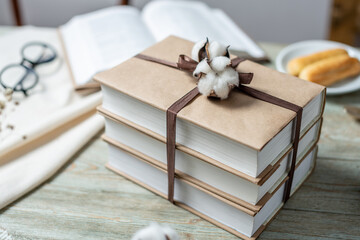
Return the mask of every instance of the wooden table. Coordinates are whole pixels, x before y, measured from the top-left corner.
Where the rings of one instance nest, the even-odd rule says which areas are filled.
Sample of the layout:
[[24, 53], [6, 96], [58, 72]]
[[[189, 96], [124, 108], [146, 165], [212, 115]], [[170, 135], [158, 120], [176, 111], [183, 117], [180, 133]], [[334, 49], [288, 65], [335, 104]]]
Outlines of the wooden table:
[[[237, 239], [233, 235], [170, 203], [164, 199], [113, 173], [104, 167], [107, 160], [107, 145], [99, 139], [100, 133], [75, 156], [52, 178], [44, 184], [0, 212], [0, 227], [5, 229], [16, 239], [130, 239], [133, 233], [153, 221], [167, 224], [177, 230], [182, 239]], [[319, 146], [319, 155], [314, 173], [288, 202], [274, 220], [258, 239], [360, 239], [360, 124], [344, 112], [343, 105], [348, 104], [360, 105], [360, 92], [340, 97], [329, 97], [325, 108], [323, 128]], [[282, 47], [281, 45], [263, 43], [263, 47], [273, 59]], [[1, 28], [0, 33], [8, 30]]]

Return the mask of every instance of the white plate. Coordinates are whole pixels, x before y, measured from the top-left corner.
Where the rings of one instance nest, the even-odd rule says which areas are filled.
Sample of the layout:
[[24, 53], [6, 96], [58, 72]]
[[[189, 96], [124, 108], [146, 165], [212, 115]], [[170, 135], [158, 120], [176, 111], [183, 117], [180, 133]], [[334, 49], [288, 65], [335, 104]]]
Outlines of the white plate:
[[[276, 67], [278, 71], [287, 73], [286, 68], [288, 62], [295, 57], [297, 57], [332, 48], [343, 48], [347, 50], [350, 56], [360, 59], [360, 52], [356, 49], [348, 45], [336, 42], [323, 40], [311, 40], [309, 41], [304, 41], [292, 44], [284, 48], [278, 55], [276, 59]], [[327, 95], [336, 95], [348, 93], [355, 91], [360, 89], [360, 76], [355, 76], [357, 77], [350, 78], [335, 84], [327, 87]]]

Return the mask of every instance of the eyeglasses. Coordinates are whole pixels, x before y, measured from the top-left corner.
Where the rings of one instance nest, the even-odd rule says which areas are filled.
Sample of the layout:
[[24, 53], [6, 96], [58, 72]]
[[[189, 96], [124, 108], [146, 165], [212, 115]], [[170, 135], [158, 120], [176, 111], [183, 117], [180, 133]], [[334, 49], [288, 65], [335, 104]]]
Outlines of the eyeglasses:
[[28, 91], [36, 86], [39, 80], [39, 76], [34, 70], [36, 66], [43, 64], [48, 63], [54, 60], [57, 56], [55, 49], [51, 46], [45, 43], [39, 42], [30, 42], [22, 47], [21, 51], [22, 61], [18, 64], [11, 64], [2, 69], [0, 73], [0, 84], [6, 89], [10, 88], [14, 91], [23, 92], [26, 97], [28, 95]]

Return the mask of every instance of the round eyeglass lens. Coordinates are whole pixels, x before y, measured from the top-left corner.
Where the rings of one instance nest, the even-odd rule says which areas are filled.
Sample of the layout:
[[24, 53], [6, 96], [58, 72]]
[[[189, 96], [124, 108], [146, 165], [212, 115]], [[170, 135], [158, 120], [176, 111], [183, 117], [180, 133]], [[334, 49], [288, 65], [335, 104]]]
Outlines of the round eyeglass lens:
[[10, 88], [14, 90], [15, 91], [25, 91], [30, 89], [34, 87], [37, 83], [38, 79], [38, 75], [32, 70], [25, 67], [21, 65], [11, 65], [7, 67], [0, 73], [0, 79], [1, 85], [5, 88]]
[[56, 53], [54, 49], [48, 45], [43, 43], [30, 43], [26, 45], [25, 45], [23, 49], [22, 50], [22, 54], [23, 58], [33, 63], [38, 64], [52, 61], [56, 57]]

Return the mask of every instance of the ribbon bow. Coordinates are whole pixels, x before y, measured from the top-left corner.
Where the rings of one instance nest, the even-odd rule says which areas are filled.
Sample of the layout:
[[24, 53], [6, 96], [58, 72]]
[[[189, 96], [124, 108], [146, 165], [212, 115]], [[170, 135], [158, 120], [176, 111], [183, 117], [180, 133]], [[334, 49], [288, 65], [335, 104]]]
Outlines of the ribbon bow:
[[[190, 72], [194, 72], [194, 71], [199, 63], [191, 58], [185, 55], [181, 54], [178, 59], [177, 66], [178, 69]], [[253, 73], [242, 73], [238, 72], [239, 78], [239, 83], [242, 84], [250, 84], [252, 80], [253, 76]], [[231, 60], [231, 67], [235, 69], [241, 62], [247, 60], [244, 58], [240, 58], [238, 57]]]
[[[153, 62], [157, 63], [188, 72], [193, 72], [196, 68], [196, 67], [199, 63], [193, 59], [183, 54], [179, 55], [178, 62], [176, 63], [169, 61], [142, 54], [137, 54], [136, 57], [144, 60]], [[239, 78], [239, 83], [242, 84], [250, 84], [252, 80], [253, 76], [253, 73], [242, 73], [238, 72]], [[240, 58], [238, 57], [231, 60], [231, 67], [235, 69], [241, 62], [247, 60], [246, 58]]]

